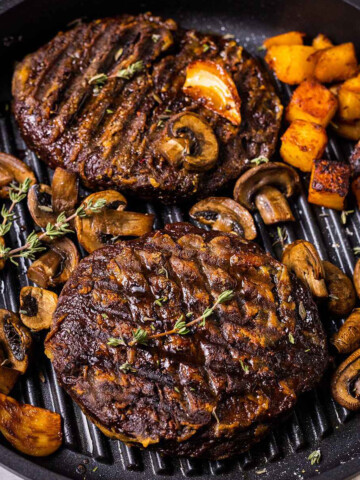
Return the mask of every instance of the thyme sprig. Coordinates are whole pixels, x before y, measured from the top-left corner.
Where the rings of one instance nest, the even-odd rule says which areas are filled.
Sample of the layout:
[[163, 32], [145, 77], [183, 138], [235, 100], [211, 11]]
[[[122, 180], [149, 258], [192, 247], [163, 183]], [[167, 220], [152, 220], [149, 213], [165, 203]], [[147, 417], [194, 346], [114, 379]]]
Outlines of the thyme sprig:
[[128, 345], [132, 346], [136, 344], [148, 345], [149, 340], [175, 334], [185, 335], [190, 332], [190, 327], [194, 325], [199, 324], [204, 327], [206, 323], [206, 318], [208, 318], [219, 304], [222, 304], [232, 299], [235, 293], [231, 290], [226, 290], [220, 294], [212, 306], [205, 309], [201, 315], [189, 322], [185, 322], [183, 314], [177, 319], [173, 329], [168, 330], [160, 333], [149, 335], [148, 332], [140, 328], [135, 331], [132, 339]]
[[85, 217], [89, 212], [94, 213], [99, 213], [106, 203], [105, 199], [100, 199], [95, 202], [90, 201], [82, 205], [71, 215], [67, 217], [64, 212], [61, 212], [54, 224], [48, 223], [46, 226], [45, 231], [38, 235], [35, 231], [31, 232], [28, 236], [24, 245], [15, 249], [11, 249], [0, 245], [0, 259], [9, 260], [16, 265], [18, 265], [16, 258], [27, 258], [31, 260], [35, 259], [35, 254], [46, 249], [40, 244], [45, 238], [52, 239], [66, 235], [68, 233], [72, 233], [72, 231], [69, 227], [70, 221], [77, 217]]
[[138, 60], [140, 61], [135, 62], [124, 69], [122, 69], [116, 72], [115, 77], [121, 78], [126, 80], [130, 80], [135, 74], [143, 70], [144, 68], [144, 64], [142, 60]]
[[3, 219], [2, 223], [0, 225], [0, 235], [1, 237], [10, 231], [14, 218], [15, 213], [14, 210], [15, 206], [25, 198], [31, 184], [31, 178], [26, 178], [24, 182], [18, 185], [10, 184], [9, 193], [9, 197], [12, 202], [8, 210], [4, 204], [1, 211], [1, 215]]

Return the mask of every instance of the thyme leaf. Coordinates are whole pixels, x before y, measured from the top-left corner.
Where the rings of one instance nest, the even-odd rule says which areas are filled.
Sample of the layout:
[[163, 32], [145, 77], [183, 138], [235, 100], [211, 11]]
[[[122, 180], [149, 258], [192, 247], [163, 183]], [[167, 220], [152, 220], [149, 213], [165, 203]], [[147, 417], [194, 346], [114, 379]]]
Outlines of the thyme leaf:
[[119, 70], [115, 75], [116, 77], [121, 78], [126, 80], [130, 80], [135, 74], [143, 70], [144, 68], [144, 64], [142, 60], [138, 60], [140, 61], [135, 62], [124, 69]]
[[120, 338], [110, 337], [108, 340], [107, 345], [114, 347], [116, 347], [122, 345], [126, 345], [125, 341], [121, 336]]
[[257, 166], [258, 166], [263, 163], [268, 163], [269, 161], [270, 160], [266, 157], [264, 156], [260, 156], [258, 157], [253, 159], [249, 162], [255, 164]]
[[317, 464], [320, 462], [321, 458], [321, 453], [320, 449], [319, 449], [310, 453], [310, 454], [308, 457], [308, 459], [311, 463], [311, 465]]
[[133, 373], [137, 371], [130, 363], [126, 362], [121, 365], [120, 365], [119, 369], [125, 373]]

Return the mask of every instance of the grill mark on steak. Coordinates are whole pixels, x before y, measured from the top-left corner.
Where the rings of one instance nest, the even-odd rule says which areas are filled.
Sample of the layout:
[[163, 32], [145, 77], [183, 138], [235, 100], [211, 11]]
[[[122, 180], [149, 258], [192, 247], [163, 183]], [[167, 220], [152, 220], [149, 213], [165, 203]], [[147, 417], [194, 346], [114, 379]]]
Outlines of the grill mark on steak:
[[[289, 412], [300, 393], [313, 387], [320, 379], [328, 361], [325, 337], [315, 305], [308, 290], [278, 262], [263, 252], [255, 245], [230, 234], [204, 230], [185, 224], [174, 224], [136, 240], [123, 242], [98, 250], [82, 261], [62, 291], [54, 317], [52, 329], [46, 340], [46, 352], [52, 361], [60, 383], [80, 406], [106, 434], [136, 444], [151, 445], [166, 454], [213, 458], [224, 458], [245, 450], [262, 437], [267, 430]], [[235, 291], [235, 298], [219, 306], [204, 326], [196, 325], [188, 335], [173, 335], [151, 340], [148, 346], [141, 345], [112, 347], [107, 344], [109, 337], [122, 338], [128, 343], [137, 327], [145, 328], [149, 334], [162, 332], [172, 327], [179, 316], [191, 310], [194, 318], [213, 304], [219, 293], [229, 288]], [[304, 320], [297, 314], [300, 301], [304, 306], [308, 316]], [[127, 362], [133, 370], [125, 372], [118, 367]], [[153, 302], [164, 295], [168, 298], [159, 306]], [[293, 333], [295, 344], [290, 343], [288, 333]]]
[[[246, 167], [246, 160], [259, 155], [272, 156], [280, 124], [281, 106], [270, 81], [257, 62], [231, 40], [181, 29], [171, 20], [165, 21], [147, 14], [93, 21], [56, 36], [51, 42], [26, 58], [17, 66], [13, 80], [13, 109], [24, 139], [39, 157], [54, 167], [59, 165], [78, 173], [84, 184], [91, 188], [114, 188], [144, 198], [155, 198], [168, 204], [212, 193], [236, 179]], [[159, 120], [166, 126], [168, 120], [161, 117], [170, 109], [174, 113], [188, 110], [199, 114], [210, 123], [219, 141], [219, 158], [214, 168], [208, 172], [189, 172], [183, 166], [173, 167], [158, 151], [157, 143], [163, 132]], [[242, 124], [238, 128], [192, 99], [185, 96], [182, 91], [187, 66], [193, 59], [211, 59], [222, 64], [233, 77], [242, 99]], [[144, 63], [144, 70], [128, 80], [113, 77], [116, 72], [140, 60]], [[99, 94], [94, 96], [94, 87], [88, 81], [99, 72], [109, 76]], [[121, 46], [123, 54], [115, 61], [114, 54]], [[208, 41], [212, 47], [205, 53], [202, 45]], [[159, 106], [153, 97], [154, 93], [163, 100]]]

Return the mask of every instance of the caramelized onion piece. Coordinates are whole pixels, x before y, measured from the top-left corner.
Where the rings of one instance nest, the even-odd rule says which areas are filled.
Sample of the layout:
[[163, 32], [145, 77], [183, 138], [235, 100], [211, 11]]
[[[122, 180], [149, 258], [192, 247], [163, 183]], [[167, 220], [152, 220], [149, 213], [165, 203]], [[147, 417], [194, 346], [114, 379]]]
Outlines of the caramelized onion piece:
[[220, 115], [228, 120], [233, 124], [237, 126], [241, 124], [241, 115], [240, 111], [241, 103], [237, 89], [233, 80], [228, 72], [218, 63], [207, 60], [196, 60], [188, 65], [186, 72], [186, 79], [183, 88], [184, 93], [196, 100], [200, 101], [202, 105]]
[[355, 308], [351, 314], [340, 328], [338, 332], [333, 335], [332, 342], [337, 349], [340, 353], [350, 353], [360, 347], [360, 308]]
[[50, 328], [53, 314], [57, 305], [58, 297], [54, 292], [41, 288], [29, 286], [21, 288], [20, 297], [20, 317], [24, 325], [34, 331], [37, 331]]
[[308, 286], [314, 296], [320, 298], [329, 296], [328, 294], [324, 278], [325, 278], [325, 273], [323, 264], [314, 245], [304, 240], [298, 240], [286, 246], [283, 252], [282, 261], [296, 276], [302, 280], [304, 284]]
[[59, 414], [51, 412], [45, 409], [26, 404], [21, 404], [14, 399], [3, 394], [0, 394], [0, 431], [9, 442], [18, 450], [28, 455], [37, 456], [46, 456], [55, 452], [62, 445], [62, 439], [61, 418]]
[[332, 388], [332, 394], [334, 398], [339, 404], [348, 409], [356, 411], [360, 410], [360, 349], [358, 349], [343, 362], [338, 368], [333, 376], [331, 388]]

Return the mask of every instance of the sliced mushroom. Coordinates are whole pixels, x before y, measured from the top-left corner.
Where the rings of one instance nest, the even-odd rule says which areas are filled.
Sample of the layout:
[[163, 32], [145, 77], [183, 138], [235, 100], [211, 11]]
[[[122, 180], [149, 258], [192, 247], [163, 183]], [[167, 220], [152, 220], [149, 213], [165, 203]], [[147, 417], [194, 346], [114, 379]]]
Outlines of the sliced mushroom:
[[0, 394], [0, 431], [9, 442], [18, 450], [28, 455], [37, 456], [46, 456], [55, 452], [62, 445], [62, 437], [61, 418], [59, 414], [49, 411], [45, 409], [26, 404], [21, 404], [14, 399], [3, 394]]
[[344, 316], [349, 314], [355, 306], [356, 296], [352, 282], [338, 267], [327, 261], [323, 261], [323, 265], [325, 273], [325, 281], [329, 295], [328, 308], [333, 315]]
[[353, 276], [353, 280], [355, 287], [356, 292], [359, 298], [360, 298], [360, 258], [357, 262], [355, 267]]
[[190, 171], [206, 171], [212, 168], [215, 164], [217, 160], [219, 151], [217, 139], [210, 125], [201, 117], [195, 113], [187, 112], [183, 112], [170, 118], [158, 147], [162, 155], [172, 164], [178, 168], [182, 163], [184, 168]]
[[55, 170], [52, 181], [51, 189], [52, 195], [52, 206], [53, 210], [57, 215], [63, 212], [68, 216], [74, 213], [78, 198], [78, 181], [76, 173], [69, 172], [59, 167], [58, 166]]
[[[1, 271], [4, 267], [6, 262], [3, 258], [0, 258], [0, 269]], [[0, 243], [1, 247], [5, 248], [5, 241], [3, 237], [0, 237]]]
[[0, 344], [5, 360], [2, 361], [2, 366], [9, 367], [23, 374], [27, 370], [29, 359], [29, 354], [32, 343], [32, 338], [30, 333], [26, 327], [22, 325], [17, 315], [14, 313], [4, 309], [0, 309]]
[[30, 180], [30, 184], [33, 185], [37, 182], [34, 174], [32, 170], [25, 163], [13, 156], [5, 153], [0, 153], [0, 198], [8, 198], [9, 187], [10, 183], [15, 182], [20, 184], [24, 182], [28, 177]]
[[69, 239], [65, 237], [49, 243], [49, 250], [33, 263], [26, 272], [29, 279], [41, 287], [45, 288], [54, 286], [65, 283], [69, 278], [71, 274], [75, 269], [79, 262], [79, 254], [77, 249], [73, 242]]
[[300, 181], [298, 173], [291, 167], [282, 163], [276, 162], [271, 163], [266, 163], [250, 169], [243, 174], [237, 181], [234, 190], [234, 199], [251, 211], [258, 209], [261, 216], [266, 224], [273, 224], [279, 222], [294, 220], [291, 210], [285, 197], [289, 197], [296, 193], [300, 187]]
[[[110, 190], [95, 193], [87, 197], [82, 203], [88, 216], [75, 218], [75, 227], [79, 243], [83, 246], [88, 253], [104, 246], [115, 242], [119, 237], [140, 236], [152, 230], [154, 215], [123, 211], [126, 206], [126, 200], [120, 193]], [[90, 203], [94, 205], [100, 198], [106, 201], [105, 207], [98, 213], [93, 213], [86, 208]]]
[[41, 288], [28, 286], [21, 288], [20, 297], [20, 317], [24, 325], [25, 325], [32, 330], [37, 331], [50, 328], [52, 321], [52, 316], [56, 308], [58, 297], [54, 292]]
[[249, 211], [233, 200], [225, 197], [209, 197], [197, 203], [190, 209], [189, 213], [192, 218], [206, 225], [210, 225], [215, 230], [234, 233], [244, 237], [249, 240], [252, 240], [256, 238], [256, 229], [254, 221]]
[[340, 327], [339, 331], [335, 333], [332, 339], [332, 342], [339, 352], [340, 353], [350, 353], [360, 347], [360, 308], [356, 308], [347, 319], [344, 324]]
[[302, 280], [304, 284], [308, 286], [314, 296], [320, 298], [327, 297], [328, 294], [325, 282], [325, 272], [323, 264], [314, 245], [304, 240], [298, 240], [286, 246], [283, 252], [282, 261], [288, 268], [290, 271], [294, 272], [297, 277]]
[[200, 101], [202, 105], [224, 117], [237, 127], [241, 122], [241, 115], [240, 111], [241, 105], [241, 101], [235, 84], [229, 73], [218, 63], [207, 60], [196, 60], [188, 65], [186, 72], [186, 79], [183, 88], [184, 93], [196, 100]]
[[48, 223], [52, 224], [56, 223], [57, 216], [52, 207], [52, 193], [51, 189], [48, 185], [42, 184], [35, 184], [29, 190], [27, 202], [29, 211], [35, 223], [41, 228], [45, 228]]
[[332, 394], [334, 398], [339, 404], [348, 409], [355, 411], [360, 410], [360, 348], [351, 355], [339, 366], [334, 375], [332, 381]]

